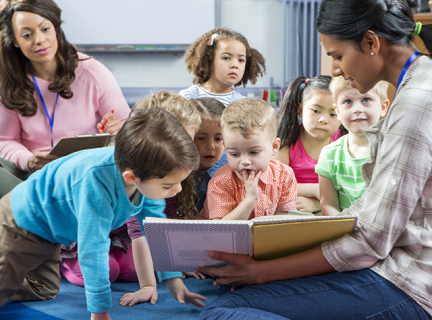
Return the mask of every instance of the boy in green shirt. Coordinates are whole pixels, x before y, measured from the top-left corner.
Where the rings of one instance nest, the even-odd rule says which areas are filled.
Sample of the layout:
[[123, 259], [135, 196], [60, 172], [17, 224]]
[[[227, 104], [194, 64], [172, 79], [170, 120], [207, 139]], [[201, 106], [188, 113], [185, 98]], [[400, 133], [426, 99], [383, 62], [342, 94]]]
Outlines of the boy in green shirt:
[[366, 185], [362, 179], [361, 170], [362, 165], [369, 157], [369, 143], [366, 136], [365, 131], [385, 116], [389, 105], [387, 94], [388, 83], [383, 81], [378, 82], [373, 89], [362, 95], [358, 90], [350, 86], [350, 81], [340, 76], [333, 78], [330, 86], [335, 104], [334, 105], [338, 118], [349, 133], [322, 149], [315, 171], [319, 176], [320, 204], [323, 215], [332, 216], [349, 207], [356, 199], [360, 198], [366, 189]]

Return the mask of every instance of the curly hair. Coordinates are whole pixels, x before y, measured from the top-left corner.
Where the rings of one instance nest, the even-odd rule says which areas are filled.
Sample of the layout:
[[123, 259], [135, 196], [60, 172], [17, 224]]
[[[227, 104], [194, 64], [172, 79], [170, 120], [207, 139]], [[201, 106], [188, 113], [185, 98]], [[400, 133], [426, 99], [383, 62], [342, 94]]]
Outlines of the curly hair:
[[[241, 80], [234, 86], [246, 85], [249, 80], [252, 84], [256, 83], [258, 76], [263, 76], [266, 70], [264, 58], [258, 50], [251, 48], [246, 38], [239, 33], [227, 28], [216, 28], [206, 33], [197, 39], [185, 52], [185, 61], [187, 66], [187, 70], [195, 75], [193, 82], [195, 84], [204, 84], [210, 79], [215, 50], [217, 49], [219, 42], [229, 39], [233, 39], [241, 42], [245, 45], [246, 51], [246, 63], [244, 75]], [[218, 35], [214, 40], [213, 45], [209, 45], [211, 37], [214, 33]]]
[[23, 116], [28, 117], [34, 116], [37, 111], [37, 104], [33, 95], [35, 88], [34, 83], [26, 76], [29, 72], [28, 59], [23, 53], [20, 48], [14, 46], [15, 37], [13, 32], [12, 19], [13, 14], [20, 11], [34, 13], [50, 21], [54, 26], [57, 35], [58, 47], [55, 57], [57, 59], [58, 65], [54, 81], [50, 84], [49, 89], [52, 92], [58, 92], [61, 97], [65, 99], [71, 99], [73, 96], [70, 86], [75, 80], [75, 69], [77, 68], [79, 59], [76, 48], [68, 42], [61, 28], [61, 9], [51, 0], [6, 0], [3, 5], [0, 15], [0, 32], [1, 36], [0, 55], [0, 89], [1, 103], [8, 109], [15, 110]]

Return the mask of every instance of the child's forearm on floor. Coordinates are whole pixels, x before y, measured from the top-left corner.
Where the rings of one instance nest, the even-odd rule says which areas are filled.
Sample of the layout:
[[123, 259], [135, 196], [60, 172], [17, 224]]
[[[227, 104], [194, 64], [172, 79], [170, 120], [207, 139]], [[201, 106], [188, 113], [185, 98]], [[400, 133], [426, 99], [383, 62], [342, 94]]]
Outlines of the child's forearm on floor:
[[156, 287], [156, 279], [154, 273], [153, 264], [149, 247], [146, 238], [143, 236], [133, 239], [132, 241], [133, 259], [139, 282], [141, 288], [147, 286], [152, 286]]

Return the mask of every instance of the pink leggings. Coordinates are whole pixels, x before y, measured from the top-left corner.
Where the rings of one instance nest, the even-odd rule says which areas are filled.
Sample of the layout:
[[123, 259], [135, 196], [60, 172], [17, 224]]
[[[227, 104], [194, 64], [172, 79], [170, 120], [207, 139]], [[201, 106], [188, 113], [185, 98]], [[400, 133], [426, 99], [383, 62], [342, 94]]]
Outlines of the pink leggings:
[[[136, 270], [134, 264], [132, 251], [131, 247], [126, 254], [119, 248], [113, 248], [109, 253], [109, 276], [110, 282], [114, 282], [117, 278], [122, 280], [129, 281], [138, 281]], [[75, 285], [84, 287], [84, 282], [80, 267], [78, 262], [78, 258], [74, 258], [70, 259], [63, 259], [63, 261], [60, 265], [60, 271], [63, 277], [64, 277], [70, 282]]]

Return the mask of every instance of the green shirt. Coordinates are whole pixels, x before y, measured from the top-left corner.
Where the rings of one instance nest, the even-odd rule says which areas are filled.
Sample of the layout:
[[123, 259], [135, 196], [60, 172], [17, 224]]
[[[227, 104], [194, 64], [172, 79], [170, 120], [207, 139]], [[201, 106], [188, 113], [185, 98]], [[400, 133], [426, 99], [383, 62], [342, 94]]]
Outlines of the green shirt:
[[321, 152], [318, 163], [315, 167], [315, 172], [319, 175], [330, 179], [338, 193], [339, 199], [340, 210], [350, 207], [353, 202], [362, 196], [367, 187], [363, 180], [361, 173], [362, 164], [369, 158], [369, 156], [362, 158], [352, 158], [347, 147], [349, 133], [336, 141], [324, 147]]

